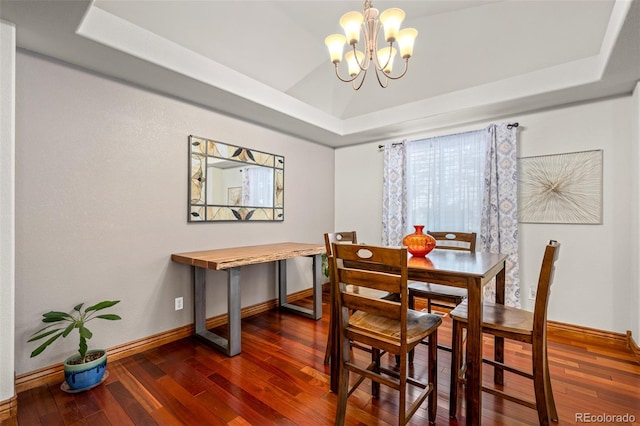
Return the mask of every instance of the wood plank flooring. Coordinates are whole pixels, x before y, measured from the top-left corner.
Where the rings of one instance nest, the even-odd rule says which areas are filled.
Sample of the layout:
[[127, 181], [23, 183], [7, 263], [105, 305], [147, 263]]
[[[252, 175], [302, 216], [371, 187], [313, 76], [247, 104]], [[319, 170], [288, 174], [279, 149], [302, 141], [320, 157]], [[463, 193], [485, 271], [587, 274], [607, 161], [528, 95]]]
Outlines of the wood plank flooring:
[[[233, 425], [329, 425], [333, 423], [337, 396], [329, 391], [329, 369], [323, 362], [328, 326], [328, 307], [325, 303], [323, 320], [315, 321], [274, 310], [242, 320], [242, 354], [229, 358], [190, 337], [140, 354], [109, 363], [109, 376], [103, 385], [85, 393], [71, 394], [63, 392], [58, 385], [42, 386], [18, 394], [18, 424], [27, 426], [52, 425]], [[640, 424], [640, 367], [637, 360], [623, 345], [562, 336], [550, 336], [549, 347], [551, 377], [561, 425], [581, 424], [579, 417], [608, 415], [633, 416], [636, 420], [626, 424]], [[395, 392], [383, 388], [379, 399], [371, 399], [369, 385], [365, 383], [348, 399], [347, 425], [382, 425], [395, 423], [395, 412], [398, 400]], [[483, 394], [482, 422], [486, 425], [537, 425], [537, 416], [533, 410]], [[448, 410], [450, 353], [438, 350], [438, 425], [464, 425], [463, 407], [456, 419], [449, 419]], [[526, 368], [530, 363], [530, 346], [507, 342], [505, 348], [507, 361]], [[505, 387], [532, 399], [532, 384], [525, 379], [507, 374]], [[417, 375], [426, 374], [426, 346], [417, 350], [413, 371]], [[426, 402], [411, 420], [410, 425], [427, 424]], [[446, 318], [438, 333], [440, 342], [450, 342], [450, 321]], [[491, 383], [492, 369], [486, 366], [483, 372], [485, 383]], [[492, 354], [491, 340], [486, 338], [486, 355]], [[615, 418], [610, 418], [590, 424], [612, 424]], [[0, 426], [8, 426], [16, 422], [4, 421]]]

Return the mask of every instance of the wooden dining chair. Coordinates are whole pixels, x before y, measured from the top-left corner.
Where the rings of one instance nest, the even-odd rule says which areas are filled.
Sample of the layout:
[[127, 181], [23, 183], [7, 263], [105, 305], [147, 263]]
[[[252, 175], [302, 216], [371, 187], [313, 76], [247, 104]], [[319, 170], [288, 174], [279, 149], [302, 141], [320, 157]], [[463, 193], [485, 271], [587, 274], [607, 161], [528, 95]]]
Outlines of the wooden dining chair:
[[[536, 410], [538, 415], [540, 425], [549, 425], [550, 421], [557, 421], [558, 417], [551, 386], [548, 364], [546, 332], [547, 309], [556, 261], [558, 257], [560, 245], [557, 241], [551, 240], [545, 250], [540, 271], [535, 304], [533, 312], [500, 304], [484, 302], [482, 332], [495, 336], [531, 344], [532, 360], [532, 372], [524, 371], [494, 360], [483, 359], [483, 361], [495, 367], [501, 367], [504, 371], [526, 377], [533, 380], [535, 401], [525, 400], [508, 393], [504, 390], [483, 386], [483, 391]], [[468, 319], [467, 300], [450, 312], [453, 323], [453, 347], [451, 367], [450, 417], [455, 417], [457, 409], [457, 391], [459, 383], [464, 383], [463, 348], [463, 329], [467, 327]]]
[[[442, 322], [440, 316], [408, 309], [407, 270], [407, 249], [361, 245], [334, 244], [332, 265], [333, 271], [332, 289], [334, 293], [339, 314], [337, 321], [339, 356], [338, 400], [335, 425], [344, 425], [348, 396], [366, 379], [373, 380], [373, 396], [377, 396], [376, 386], [382, 384], [399, 391], [398, 424], [404, 426], [423, 402], [428, 398], [428, 420], [433, 423], [436, 417], [437, 375], [437, 329]], [[428, 383], [408, 375], [408, 352], [424, 339], [430, 340], [428, 360]], [[368, 365], [352, 357], [351, 342], [358, 342], [372, 347], [375, 357]], [[398, 295], [394, 300], [367, 296], [366, 292], [357, 293], [345, 291], [347, 284]], [[392, 369], [383, 367], [380, 362], [381, 353], [395, 354], [399, 360], [398, 365]], [[423, 389], [417, 397], [408, 402], [408, 397], [415, 392], [408, 392], [408, 386], [416, 386]], [[350, 388], [349, 373], [356, 373], [359, 377]]]
[[[349, 231], [347, 232], [343, 232], [325, 233], [324, 236], [326, 255], [329, 261], [332, 255], [332, 244], [337, 242], [340, 243], [350, 243], [354, 244], [357, 243], [357, 236], [356, 231]], [[334, 328], [335, 328], [333, 315], [330, 315], [328, 339], [325, 351], [324, 362], [325, 366], [329, 364], [331, 359], [331, 343], [334, 338]], [[330, 291], [330, 304], [332, 310], [334, 301], [332, 290]], [[331, 282], [331, 275], [332, 271], [330, 261], [329, 264], [329, 276]]]
[[[443, 308], [450, 310], [461, 303], [467, 296], [467, 289], [433, 283], [417, 282], [411, 281], [408, 286], [409, 288], [409, 305], [410, 309], [415, 309], [415, 297], [423, 298], [427, 300], [427, 312], [432, 313], [432, 306]], [[449, 232], [436, 232], [428, 231], [428, 234], [432, 236], [436, 239], [436, 249], [442, 249], [475, 252], [477, 233]], [[451, 347], [440, 344], [438, 348], [451, 352]], [[410, 362], [413, 362], [413, 352], [410, 355]]]
[[[329, 265], [332, 258], [332, 243], [351, 244], [357, 244], [357, 235], [356, 231], [349, 231], [347, 232], [343, 232], [325, 233], [324, 237], [325, 241], [326, 251]], [[331, 351], [335, 330], [333, 310], [333, 305], [334, 301], [333, 294], [330, 290], [330, 301], [332, 312], [329, 318], [330, 320], [328, 338], [325, 351], [324, 364], [327, 365], [331, 362]], [[384, 292], [363, 288], [362, 289], [357, 286], [350, 285], [346, 287], [346, 291], [358, 293], [366, 292], [371, 297], [376, 297], [381, 298], [390, 296], [389, 292]], [[371, 348], [355, 343], [352, 345], [367, 352], [371, 352]], [[331, 274], [331, 267], [329, 267], [329, 274]]]

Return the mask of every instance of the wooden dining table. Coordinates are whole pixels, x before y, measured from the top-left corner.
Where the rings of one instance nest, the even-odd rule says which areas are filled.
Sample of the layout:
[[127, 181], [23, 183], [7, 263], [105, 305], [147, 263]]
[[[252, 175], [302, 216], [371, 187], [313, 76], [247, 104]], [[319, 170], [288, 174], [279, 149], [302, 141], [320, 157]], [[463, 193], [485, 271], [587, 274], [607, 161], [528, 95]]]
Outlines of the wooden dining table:
[[[481, 323], [483, 307], [483, 288], [495, 278], [495, 303], [504, 304], [505, 294], [505, 275], [507, 255], [489, 253], [456, 251], [435, 249], [423, 258], [410, 256], [408, 260], [408, 280], [419, 281], [453, 286], [467, 289], [468, 307], [468, 320], [466, 354], [466, 425], [481, 425], [482, 389], [482, 338]], [[332, 391], [337, 392], [337, 368], [338, 346], [336, 341], [332, 342], [331, 385]], [[504, 361], [504, 343], [502, 338], [496, 337], [494, 353], [496, 361]], [[494, 368], [494, 383], [503, 385], [503, 371], [499, 368]]]

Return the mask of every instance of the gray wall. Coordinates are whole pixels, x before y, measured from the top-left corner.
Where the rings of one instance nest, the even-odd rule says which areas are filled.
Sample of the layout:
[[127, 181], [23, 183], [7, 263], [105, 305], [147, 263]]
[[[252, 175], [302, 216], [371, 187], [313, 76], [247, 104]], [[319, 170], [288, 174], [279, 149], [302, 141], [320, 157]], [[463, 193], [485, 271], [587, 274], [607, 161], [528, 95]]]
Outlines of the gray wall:
[[[79, 302], [93, 303], [105, 299], [123, 300], [113, 309], [125, 319], [117, 323], [93, 322], [91, 347], [111, 347], [192, 323], [193, 301], [189, 267], [170, 262], [170, 253], [287, 241], [322, 243], [324, 232], [333, 229], [334, 150], [219, 114], [205, 109], [24, 52], [17, 53], [16, 116], [16, 374], [58, 363], [76, 350], [76, 339], [58, 342], [34, 360], [28, 357], [35, 344], [25, 342], [39, 325], [40, 315], [47, 310], [69, 310]], [[285, 156], [285, 221], [280, 223], [240, 223], [188, 224], [186, 220], [188, 147], [187, 140], [189, 133]], [[274, 265], [255, 265], [243, 270], [242, 289], [243, 307], [275, 298]], [[207, 300], [208, 317], [226, 312], [225, 272], [211, 272], [207, 278], [222, 284], [210, 287]], [[311, 263], [306, 257], [289, 263], [290, 291], [311, 287]], [[174, 311], [174, 297], [184, 296], [184, 311]]]
[[15, 309], [14, 305], [15, 293], [15, 190], [15, 157], [14, 105], [16, 33], [14, 25], [0, 21], [0, 180], [0, 360], [0, 403], [8, 400], [14, 396], [14, 363]]
[[[632, 144], [633, 148], [630, 155], [636, 166], [632, 179], [638, 187], [630, 191], [630, 198], [633, 208], [636, 212], [640, 212], [640, 86], [640, 82], [637, 82], [632, 97], [632, 114], [634, 118], [633, 122], [632, 136], [633, 140]], [[632, 273], [632, 282], [637, 283], [630, 293], [627, 301], [632, 317], [632, 324], [630, 330], [637, 344], [640, 340], [640, 309], [637, 308], [640, 306], [640, 262], [637, 261], [640, 257], [640, 244], [636, 244], [629, 254], [632, 260], [634, 267]], [[636, 216], [630, 227], [629, 238], [636, 241], [640, 241], [640, 213]]]

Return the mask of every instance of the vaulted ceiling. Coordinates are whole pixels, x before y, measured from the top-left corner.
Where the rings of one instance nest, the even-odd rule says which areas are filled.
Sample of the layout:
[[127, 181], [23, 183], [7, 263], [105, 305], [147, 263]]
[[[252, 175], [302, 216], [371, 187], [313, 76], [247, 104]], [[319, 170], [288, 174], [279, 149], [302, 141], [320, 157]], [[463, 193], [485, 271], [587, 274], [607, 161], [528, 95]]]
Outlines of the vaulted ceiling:
[[470, 0], [375, 1], [373, 5], [381, 10], [391, 7], [402, 7], [408, 16], [402, 26], [418, 28], [419, 33], [407, 75], [381, 89], [371, 74], [358, 92], [336, 78], [323, 40], [328, 34], [340, 32], [338, 21], [343, 12], [363, 9], [360, 1], [208, 1], [114, 1], [100, 0], [46, 1], [0, 0], [0, 18], [16, 25], [18, 47], [45, 55], [322, 144], [335, 147], [396, 137], [422, 131], [608, 96], [630, 93], [640, 76], [640, 0]]

